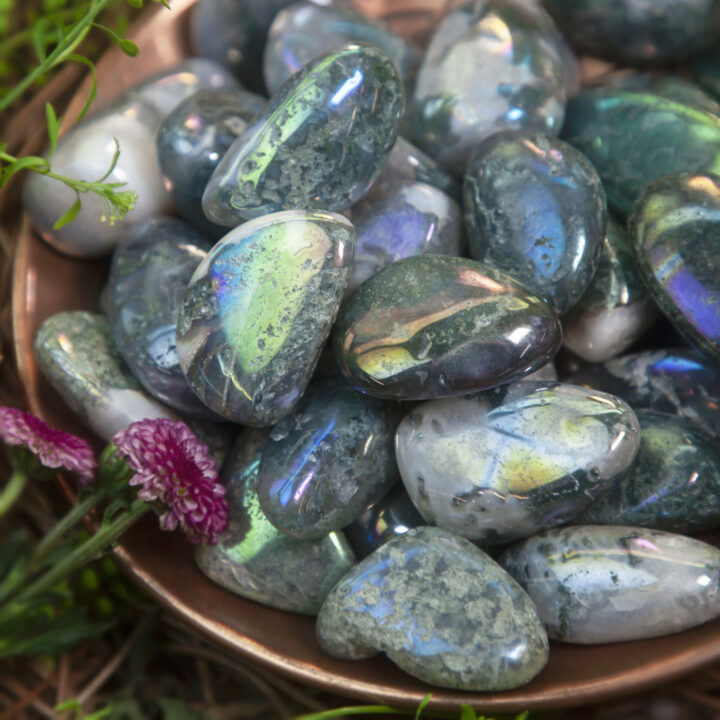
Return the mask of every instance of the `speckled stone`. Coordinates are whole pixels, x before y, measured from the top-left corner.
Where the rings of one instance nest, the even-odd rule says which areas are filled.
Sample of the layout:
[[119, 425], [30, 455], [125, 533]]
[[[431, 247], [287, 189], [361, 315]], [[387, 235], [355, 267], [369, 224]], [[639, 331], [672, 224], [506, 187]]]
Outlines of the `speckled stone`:
[[343, 216], [320, 211], [286, 211], [250, 221], [232, 231], [216, 245], [196, 270], [187, 289], [178, 322], [177, 352], [180, 364], [193, 389], [207, 406], [228, 419], [254, 426], [273, 425], [292, 410], [306, 388], [332, 326], [348, 279], [354, 252], [355, 236], [353, 226]]
[[228, 528], [220, 537], [217, 546], [199, 545], [194, 553], [198, 566], [211, 580], [238, 595], [272, 607], [316, 616], [324, 599], [334, 586], [354, 564], [355, 558], [342, 533], [334, 533], [313, 541], [304, 541], [289, 537], [275, 529], [261, 511], [257, 494], [257, 474], [267, 433], [260, 430], [246, 430], [239, 438], [222, 472], [231, 510]]
[[418, 406], [400, 423], [396, 438], [397, 463], [408, 494], [426, 521], [487, 545], [508, 542], [569, 521], [612, 486], [614, 478], [630, 466], [639, 448], [640, 429], [636, 416], [626, 403], [611, 395], [560, 383], [523, 381], [472, 396], [431, 401]]
[[433, 685], [466, 690], [506, 690], [525, 684], [539, 672], [547, 661], [548, 647], [546, 633], [528, 596], [490, 557], [464, 539], [436, 528], [420, 527], [393, 539], [353, 568], [327, 597], [318, 616], [317, 631], [320, 644], [332, 655], [344, 659], [363, 659], [382, 651], [403, 670]]
[[463, 247], [462, 218], [460, 207], [451, 197], [435, 187], [424, 183], [403, 181], [389, 182], [378, 181], [368, 195], [359, 203], [353, 206], [352, 217], [357, 236], [355, 258], [347, 292], [352, 292], [363, 282], [394, 261], [417, 255], [432, 254], [459, 255]]
[[580, 152], [562, 141], [542, 134], [506, 132], [493, 135], [476, 147], [468, 164], [464, 183], [465, 211], [471, 256], [514, 277], [535, 294], [553, 304], [559, 313], [565, 312], [577, 302], [587, 288], [597, 268], [606, 227], [606, 203], [601, 181], [592, 165]]
[[720, 14], [718, 0], [624, 0], [620, 2], [604, 0], [543, 0], [544, 5], [578, 51], [615, 62], [631, 63], [643, 63], [676, 60], [694, 54], [715, 41], [720, 30]]
[[586, 512], [576, 520], [580, 524], [607, 524], [612, 523], [645, 527], [683, 533], [694, 533], [720, 526], [720, 443], [710, 437], [693, 422], [680, 417], [649, 410], [639, 410], [637, 414], [642, 430], [639, 453], [629, 470], [621, 475], [608, 493], [592, 503]]
[[319, 57], [288, 81], [226, 153], [210, 179], [203, 198], [203, 209], [208, 218], [221, 225], [236, 225], [242, 220], [286, 209], [312, 209], [343, 210], [359, 200], [368, 190], [380, 172], [395, 143], [404, 103], [402, 83], [392, 63], [379, 49], [364, 44], [349, 44]]
[[551, 637], [565, 642], [586, 644], [618, 642], [662, 636], [700, 625], [720, 614], [720, 551], [705, 543], [686, 537], [655, 530], [617, 526], [576, 526], [547, 531], [519, 543], [500, 556], [500, 562], [530, 595]]
[[263, 452], [258, 481], [258, 493], [262, 510], [271, 522], [282, 531], [297, 538], [312, 539], [322, 537], [331, 531], [341, 529], [354, 520], [364, 509], [384, 495], [398, 479], [393, 449], [394, 433], [399, 416], [382, 401], [362, 395], [340, 380], [328, 380], [311, 386], [294, 413], [281, 420], [273, 429]]
[[708, 174], [681, 174], [664, 178], [651, 186], [635, 205], [630, 220], [629, 230], [640, 272], [650, 292], [660, 308], [684, 337], [717, 362], [720, 361], [720, 176]]
[[333, 341], [341, 371], [355, 387], [374, 396], [409, 400], [458, 395], [512, 381], [532, 372], [546, 364], [558, 350], [561, 340], [561, 331], [555, 312], [548, 304], [531, 295], [517, 282], [505, 274], [472, 260], [436, 255], [423, 255], [392, 263], [361, 286], [342, 309], [337, 321]]
[[614, 87], [600, 87], [582, 92], [569, 102], [562, 136], [585, 154], [595, 167], [602, 180], [610, 207], [622, 218], [626, 217], [633, 203], [647, 186], [666, 175], [679, 172], [720, 171], [720, 118], [691, 104], [671, 99], [647, 90], [631, 90]]
[[657, 308], [646, 289], [636, 267], [632, 248], [628, 241], [625, 231], [619, 223], [609, 218], [599, 264], [591, 283], [584, 295], [563, 318], [563, 339], [566, 347], [587, 362], [602, 362], [621, 354], [649, 329], [657, 316]]
[[471, 0], [444, 18], [433, 36], [419, 71], [414, 94], [411, 120], [416, 143], [456, 176], [464, 173], [470, 151], [479, 141], [500, 130], [519, 129], [557, 134], [562, 124], [566, 99], [565, 64], [572, 59], [552, 21], [541, 8], [518, 0]]
[[137, 226], [116, 248], [110, 273], [108, 311], [114, 342], [129, 368], [145, 389], [162, 402], [182, 412], [201, 417], [220, 419], [205, 407], [190, 387], [179, 365], [176, 349], [176, 328], [179, 309], [189, 280], [210, 247], [210, 243], [182, 221], [168, 217], [155, 217]]
[[365, 42], [380, 48], [394, 64], [403, 79], [405, 86], [411, 85], [420, 57], [420, 51], [391, 30], [384, 22], [358, 12], [345, 2], [316, 3], [308, 0], [294, 4], [277, 14], [270, 28], [263, 58], [265, 84], [271, 96], [276, 93], [289, 78], [318, 56], [350, 42]]
[[178, 213], [200, 231], [212, 237], [220, 237], [227, 232], [227, 227], [214, 225], [204, 215], [201, 205], [203, 192], [213, 172], [224, 154], [253, 118], [262, 110], [266, 103], [264, 98], [241, 88], [218, 88], [199, 91], [184, 101], [165, 119], [157, 135], [157, 154], [165, 185], [168, 189]]
[[634, 90], [646, 90], [669, 99], [695, 107], [720, 117], [720, 104], [707, 92], [700, 86], [677, 75], [659, 75], [648, 72], [637, 72], [627, 75], [623, 75], [612, 81], [612, 85], [619, 88]]

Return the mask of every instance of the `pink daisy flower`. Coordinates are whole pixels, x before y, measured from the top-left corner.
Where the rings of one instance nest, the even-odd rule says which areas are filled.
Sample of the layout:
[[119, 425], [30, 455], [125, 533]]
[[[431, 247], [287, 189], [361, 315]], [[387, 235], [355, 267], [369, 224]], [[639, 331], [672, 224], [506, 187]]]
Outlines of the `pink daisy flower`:
[[33, 415], [17, 408], [0, 406], [0, 437], [6, 444], [24, 447], [35, 455], [40, 463], [47, 468], [56, 469], [62, 468], [76, 473], [83, 485], [92, 482], [97, 463], [94, 453], [88, 442], [71, 434], [54, 429]]
[[139, 487], [138, 497], [144, 501], [163, 505], [166, 511], [160, 515], [160, 524], [163, 530], [181, 529], [191, 542], [217, 543], [218, 536], [227, 526], [229, 507], [224, 497], [225, 489], [219, 482], [216, 462], [209, 454], [208, 447], [200, 442], [186, 424], [161, 418], [136, 422], [114, 436], [112, 442], [117, 446], [117, 454], [123, 458], [135, 473], [128, 484]]

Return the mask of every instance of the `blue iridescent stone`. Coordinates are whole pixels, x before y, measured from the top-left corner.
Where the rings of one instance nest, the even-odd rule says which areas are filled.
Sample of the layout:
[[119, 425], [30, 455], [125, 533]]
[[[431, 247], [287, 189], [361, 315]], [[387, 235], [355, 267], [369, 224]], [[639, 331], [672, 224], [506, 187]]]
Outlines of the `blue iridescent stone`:
[[221, 225], [236, 225], [242, 220], [286, 209], [314, 209], [342, 210], [357, 202], [368, 190], [379, 174], [395, 143], [404, 104], [402, 83], [392, 63], [382, 51], [369, 45], [350, 44], [319, 57], [290, 79], [229, 149], [210, 179], [203, 198], [203, 209], [208, 218]]

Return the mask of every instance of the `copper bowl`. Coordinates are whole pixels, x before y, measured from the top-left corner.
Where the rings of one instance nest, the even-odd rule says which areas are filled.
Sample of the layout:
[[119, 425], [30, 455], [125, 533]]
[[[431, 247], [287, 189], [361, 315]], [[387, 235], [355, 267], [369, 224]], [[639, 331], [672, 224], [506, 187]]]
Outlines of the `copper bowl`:
[[[494, 693], [457, 692], [431, 687], [403, 673], [382, 656], [360, 662], [341, 662], [323, 653], [315, 640], [314, 619], [276, 610], [236, 596], [210, 582], [195, 566], [189, 544], [176, 534], [160, 532], [152, 520], [134, 527], [115, 552], [125, 571], [157, 601], [208, 638], [245, 657], [299, 681], [344, 696], [380, 701], [401, 708], [415, 708], [427, 693], [432, 692], [431, 709], [451, 712], [464, 703], [486, 712], [510, 712], [575, 706], [630, 694], [669, 680], [720, 658], [720, 619], [689, 631], [653, 640], [610, 645], [580, 646], [552, 643], [549, 664], [530, 684], [510, 692]], [[98, 296], [107, 264], [72, 260], [55, 252], [34, 235], [25, 217], [18, 239], [13, 282], [13, 319], [17, 359], [30, 410], [53, 425], [80, 434], [88, 434], [38, 371], [33, 352], [33, 337], [45, 317], [65, 309], [98, 309]], [[144, 15], [129, 35], [141, 47], [140, 59], [129, 58], [113, 47], [98, 64], [99, 95], [96, 106], [101, 106], [124, 88], [188, 55], [187, 22], [194, 0], [173, 0], [173, 11], [155, 7]], [[364, 11], [383, 17], [404, 34], [420, 37], [428, 31], [450, 3], [439, 0], [356, 0]], [[78, 90], [65, 117], [75, 117], [86, 95], [87, 84]]]

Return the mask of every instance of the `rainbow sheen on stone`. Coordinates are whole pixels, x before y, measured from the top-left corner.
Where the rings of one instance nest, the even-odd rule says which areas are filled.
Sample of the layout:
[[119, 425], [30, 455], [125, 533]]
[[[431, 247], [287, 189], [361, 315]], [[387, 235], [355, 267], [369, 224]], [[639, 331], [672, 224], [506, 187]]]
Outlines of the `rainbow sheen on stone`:
[[203, 209], [208, 218], [221, 225], [236, 225], [243, 220], [286, 209], [312, 209], [343, 210], [359, 200], [368, 190], [379, 174], [396, 140], [404, 103], [402, 83], [391, 61], [378, 49], [368, 45], [349, 44], [319, 57], [288, 81], [226, 153], [210, 179], [203, 198]]
[[321, 211], [287, 211], [252, 220], [233, 230], [214, 247], [196, 270], [187, 289], [178, 322], [177, 352], [180, 364], [191, 385], [202, 401], [215, 412], [233, 421], [255, 426], [273, 425], [292, 410], [307, 386], [331, 328], [347, 283], [354, 253], [355, 235], [352, 225], [343, 216]]

